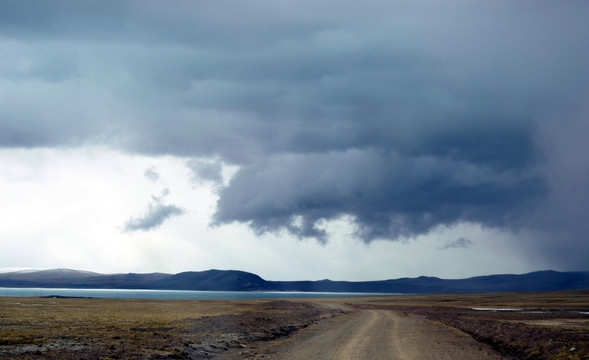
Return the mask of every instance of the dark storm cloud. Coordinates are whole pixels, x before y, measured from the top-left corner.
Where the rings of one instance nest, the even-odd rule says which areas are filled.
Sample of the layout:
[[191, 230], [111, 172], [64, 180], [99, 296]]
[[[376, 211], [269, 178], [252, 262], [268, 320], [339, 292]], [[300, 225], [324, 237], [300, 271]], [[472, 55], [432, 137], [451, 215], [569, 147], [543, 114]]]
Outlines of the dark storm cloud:
[[446, 243], [442, 246], [437, 248], [440, 250], [444, 250], [460, 248], [468, 248], [474, 245], [473, 241], [470, 240], [462, 237], [459, 238], [455, 240]]
[[[357, 228], [357, 235], [365, 240], [388, 239], [424, 234], [441, 224], [451, 225], [463, 221], [483, 223], [489, 226], [509, 226], [513, 220], [519, 218], [546, 190], [541, 180], [534, 176], [496, 173], [469, 164], [431, 156], [409, 157], [372, 150], [353, 150], [345, 152], [320, 154], [276, 156], [242, 169], [232, 180], [230, 186], [222, 190], [215, 219], [219, 223], [234, 221], [251, 222], [252, 226], [262, 232], [287, 228], [299, 236], [325, 239], [325, 233], [317, 226], [321, 220], [330, 220], [345, 215], [354, 215]], [[302, 227], [293, 227], [293, 223], [302, 220]]]
[[[589, 3], [540, 1], [476, 3], [364, 1], [200, 2], [180, 1], [164, 5], [156, 1], [82, 2], [4, 2], [0, 4], [0, 90], [0, 146], [27, 147], [98, 144], [146, 154], [218, 159], [219, 163], [188, 163], [196, 177], [219, 182], [221, 163], [241, 166], [238, 172], [221, 194], [214, 220], [218, 225], [235, 221], [249, 223], [258, 232], [287, 230], [299, 236], [328, 240], [320, 223], [343, 216], [354, 218], [357, 235], [365, 241], [417, 236], [441, 225], [472, 222], [499, 229], [538, 232], [536, 248], [548, 259], [555, 244], [566, 237], [565, 253], [572, 254], [587, 232], [581, 221], [566, 220], [589, 212], [588, 203], [569, 199], [571, 185], [585, 195], [589, 176], [584, 172], [586, 160], [574, 154], [588, 151], [582, 140], [572, 149], [563, 136], [552, 140], [552, 134], [585, 134], [576, 122], [589, 96], [589, 45]], [[549, 208], [556, 207], [568, 216], [551, 216]]]
[[141, 216], [130, 218], [126, 223], [124, 227], [124, 232], [144, 231], [148, 231], [159, 227], [167, 220], [172, 217], [184, 214], [186, 211], [183, 209], [174, 205], [169, 205], [164, 203], [164, 198], [169, 194], [169, 190], [165, 190], [160, 197], [152, 196], [152, 202], [148, 204], [148, 207], [145, 212]]

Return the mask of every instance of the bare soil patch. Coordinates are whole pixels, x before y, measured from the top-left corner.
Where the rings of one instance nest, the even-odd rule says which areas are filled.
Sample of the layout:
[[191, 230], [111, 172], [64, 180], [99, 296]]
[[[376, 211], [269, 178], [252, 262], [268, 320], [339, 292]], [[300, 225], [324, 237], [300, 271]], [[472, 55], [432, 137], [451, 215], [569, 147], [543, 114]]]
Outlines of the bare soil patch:
[[346, 316], [334, 318], [311, 326], [282, 341], [265, 344], [257, 344], [255, 351], [231, 351], [221, 356], [218, 360], [260, 360], [264, 359], [283, 360], [363, 360], [367, 359], [376, 360], [402, 359], [409, 360], [508, 360], [485, 345], [480, 343], [461, 331], [430, 321], [401, 315], [392, 310], [360, 310]]
[[[424, 297], [408, 297], [401, 299], [375, 299], [362, 303], [355, 302], [351, 305], [360, 309], [391, 309], [410, 316], [436, 321], [468, 333], [476, 340], [489, 345], [494, 349], [513, 358], [531, 360], [589, 359], [589, 291], [571, 292], [499, 294], [467, 295], [439, 295]], [[474, 310], [473, 308], [486, 308], [490, 310]]]

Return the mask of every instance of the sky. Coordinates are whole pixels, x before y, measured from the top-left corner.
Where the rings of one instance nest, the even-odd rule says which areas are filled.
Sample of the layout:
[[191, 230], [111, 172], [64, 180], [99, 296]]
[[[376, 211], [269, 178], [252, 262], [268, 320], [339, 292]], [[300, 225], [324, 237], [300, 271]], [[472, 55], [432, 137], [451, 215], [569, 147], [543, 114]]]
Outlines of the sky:
[[589, 141], [589, 1], [414, 1], [404, 0], [246, 1], [18, 1], [0, 1], [0, 268], [74, 268], [104, 273], [201, 271], [214, 268], [250, 271], [270, 280], [376, 280], [427, 275], [450, 278], [551, 269], [565, 271], [589, 270]]

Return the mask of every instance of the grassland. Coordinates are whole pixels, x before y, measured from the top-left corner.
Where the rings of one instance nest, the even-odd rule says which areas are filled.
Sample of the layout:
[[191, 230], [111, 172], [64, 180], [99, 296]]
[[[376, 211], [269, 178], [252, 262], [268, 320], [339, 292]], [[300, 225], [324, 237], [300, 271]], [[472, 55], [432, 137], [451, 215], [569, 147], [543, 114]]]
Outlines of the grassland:
[[[583, 313], [589, 311], [589, 291], [570, 292], [499, 294], [408, 296], [387, 296], [352, 298], [302, 299], [284, 301], [268, 300], [139, 300], [47, 298], [0, 298], [0, 359], [211, 359], [228, 349], [247, 348], [251, 352], [258, 344], [287, 337], [294, 332], [327, 318], [338, 316], [356, 309], [382, 308], [393, 309], [408, 316], [424, 317], [462, 330], [502, 352], [519, 359], [589, 359], [589, 314]], [[471, 308], [518, 308], [526, 311], [480, 311]]]
[[177, 358], [208, 359], [230, 347], [245, 347], [247, 343], [278, 338], [336, 312], [330, 310], [318, 311], [314, 305], [279, 301], [190, 300], [142, 300], [19, 298], [0, 298], [0, 358], [5, 359], [164, 359]]

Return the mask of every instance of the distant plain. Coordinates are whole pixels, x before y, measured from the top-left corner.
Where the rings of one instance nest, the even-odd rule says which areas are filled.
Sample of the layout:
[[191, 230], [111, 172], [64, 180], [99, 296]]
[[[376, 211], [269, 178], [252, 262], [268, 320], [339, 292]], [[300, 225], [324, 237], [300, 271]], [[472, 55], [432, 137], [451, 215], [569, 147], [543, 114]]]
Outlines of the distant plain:
[[[461, 330], [503, 354], [522, 359], [589, 359], [589, 291], [568, 291], [564, 292], [529, 293], [452, 294], [408, 296], [383, 296], [284, 300], [268, 299], [211, 300], [181, 299], [170, 300], [124, 299], [36, 298], [0, 298], [0, 358], [8, 359], [211, 359], [228, 352], [242, 351], [252, 358], [262, 358], [268, 345], [288, 338], [292, 335], [327, 319], [337, 320], [355, 312], [373, 309], [389, 309], [404, 316], [428, 319]], [[501, 309], [513, 311], [495, 311]]]

